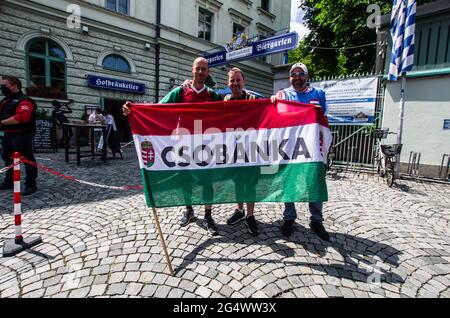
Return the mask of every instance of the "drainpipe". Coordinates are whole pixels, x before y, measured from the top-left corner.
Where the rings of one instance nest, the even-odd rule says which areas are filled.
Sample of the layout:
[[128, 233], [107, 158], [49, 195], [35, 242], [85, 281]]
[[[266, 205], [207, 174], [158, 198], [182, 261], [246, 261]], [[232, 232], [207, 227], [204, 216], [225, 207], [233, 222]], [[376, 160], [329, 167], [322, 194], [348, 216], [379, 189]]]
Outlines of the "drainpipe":
[[156, 17], [156, 36], [155, 57], [155, 102], [156, 104], [159, 100], [160, 72], [160, 46], [159, 41], [161, 34], [161, 27], [160, 29], [161, 21], [161, 0], [157, 0]]

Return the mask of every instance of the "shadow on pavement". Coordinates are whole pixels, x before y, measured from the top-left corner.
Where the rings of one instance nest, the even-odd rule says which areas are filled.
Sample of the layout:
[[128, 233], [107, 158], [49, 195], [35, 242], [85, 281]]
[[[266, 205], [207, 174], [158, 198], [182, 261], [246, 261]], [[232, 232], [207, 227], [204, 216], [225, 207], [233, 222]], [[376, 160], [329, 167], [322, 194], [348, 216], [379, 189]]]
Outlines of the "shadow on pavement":
[[412, 194], [423, 196], [426, 196], [426, 194], [416, 189], [414, 189], [408, 185], [403, 183], [400, 183], [397, 179], [393, 186], [394, 189], [398, 189], [399, 191], [407, 193]]
[[327, 172], [326, 177], [327, 179], [331, 179], [335, 181], [341, 181], [349, 178], [343, 174], [346, 172], [343, 170], [332, 169], [328, 171]]
[[28, 253], [41, 258], [44, 260], [55, 260], [56, 258], [55, 256], [51, 256], [44, 253], [39, 252], [33, 249], [29, 249], [25, 251], [28, 252]]
[[[37, 181], [38, 191], [32, 195], [21, 198], [22, 204], [22, 212], [26, 213], [33, 210], [53, 208], [63, 206], [95, 202], [125, 197], [132, 195], [143, 194], [143, 189], [123, 191], [106, 187], [138, 186], [142, 184], [136, 154], [133, 148], [129, 148], [124, 155], [124, 160], [116, 159], [109, 160], [106, 164], [97, 158], [92, 160], [89, 158], [83, 159], [81, 167], [76, 165], [73, 159], [68, 163], [65, 163], [63, 153], [49, 154], [36, 154], [38, 164], [48, 168], [61, 174], [57, 176], [42, 169], [38, 169], [38, 177]], [[13, 211], [13, 190], [4, 190], [0, 192], [0, 215], [5, 214], [11, 214]], [[98, 187], [79, 183], [70, 179], [71, 177], [84, 181], [98, 184]], [[22, 166], [22, 190], [24, 186], [23, 180], [25, 172]], [[4, 175], [0, 175], [0, 183], [4, 177]]]
[[[316, 237], [311, 230], [297, 224], [291, 237], [287, 238], [280, 233], [280, 222], [269, 224], [257, 223], [262, 233], [255, 237], [248, 234], [233, 230], [237, 226], [218, 225], [220, 236], [213, 236], [196, 247], [189, 254], [185, 256], [181, 265], [175, 269], [175, 274], [185, 270], [185, 267], [194, 261], [206, 261], [252, 263], [280, 263], [292, 266], [306, 266], [331, 276], [362, 282], [367, 282], [372, 279], [382, 282], [404, 283], [404, 279], [398, 275], [378, 266], [380, 259], [385, 268], [395, 268], [399, 266], [399, 259], [400, 251], [386, 244], [342, 233], [330, 233], [331, 242], [325, 242]], [[278, 255], [279, 259], [269, 259], [263, 256], [253, 257], [249, 254], [239, 258], [237, 253], [235, 257], [207, 258], [197, 258], [197, 255], [210, 246], [221, 243], [230, 244], [237, 243], [249, 246], [254, 245], [263, 245], [269, 247]], [[300, 245], [299, 249], [316, 254], [314, 257], [323, 257], [327, 255], [327, 249], [332, 248], [340, 254], [344, 260], [341, 264], [333, 260], [328, 264], [322, 264], [289, 260], [296, 256], [295, 250], [287, 245], [288, 241]], [[306, 258], [312, 256], [305, 253]], [[245, 226], [242, 221], [240, 226]], [[283, 238], [287, 242], [282, 242]]]

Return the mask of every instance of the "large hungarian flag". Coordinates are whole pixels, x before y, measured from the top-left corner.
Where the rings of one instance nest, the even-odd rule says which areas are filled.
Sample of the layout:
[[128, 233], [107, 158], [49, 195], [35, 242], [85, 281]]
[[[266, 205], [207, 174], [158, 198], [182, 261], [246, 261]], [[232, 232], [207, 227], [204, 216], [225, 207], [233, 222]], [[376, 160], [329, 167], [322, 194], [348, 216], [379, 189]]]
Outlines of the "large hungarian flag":
[[320, 107], [292, 102], [282, 101], [273, 104], [268, 100], [252, 100], [186, 104], [131, 104], [132, 110], [129, 119], [139, 160], [148, 206], [157, 207], [245, 202], [321, 202], [329, 200], [325, 180], [327, 151], [331, 143], [331, 135], [327, 120]]

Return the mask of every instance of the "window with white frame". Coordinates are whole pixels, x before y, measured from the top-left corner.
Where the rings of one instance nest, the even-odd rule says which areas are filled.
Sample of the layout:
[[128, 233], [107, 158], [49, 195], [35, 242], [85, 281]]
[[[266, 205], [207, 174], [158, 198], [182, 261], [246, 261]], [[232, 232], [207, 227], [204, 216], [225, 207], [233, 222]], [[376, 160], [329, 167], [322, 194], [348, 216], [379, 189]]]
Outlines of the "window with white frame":
[[132, 72], [129, 64], [125, 58], [119, 55], [115, 54], [111, 54], [107, 56], [103, 59], [102, 66], [105, 69], [117, 72], [128, 73]]
[[212, 39], [212, 29], [213, 17], [213, 13], [210, 12], [202, 8], [199, 9], [198, 28], [198, 38], [205, 39], [203, 40], [211, 41]]
[[245, 34], [245, 27], [237, 23], [233, 23], [233, 37], [238, 36], [240, 34]]
[[106, 0], [106, 8], [109, 10], [120, 13], [126, 15], [130, 14], [129, 13], [129, 0]]

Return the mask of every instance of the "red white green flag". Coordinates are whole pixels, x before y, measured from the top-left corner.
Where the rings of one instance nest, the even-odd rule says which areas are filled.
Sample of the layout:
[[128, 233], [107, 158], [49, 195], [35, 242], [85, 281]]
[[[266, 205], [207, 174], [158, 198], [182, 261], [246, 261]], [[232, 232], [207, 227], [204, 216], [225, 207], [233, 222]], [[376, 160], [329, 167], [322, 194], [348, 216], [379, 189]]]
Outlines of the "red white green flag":
[[328, 122], [320, 107], [281, 100], [274, 104], [267, 100], [252, 100], [186, 104], [131, 104], [132, 110], [129, 119], [140, 166], [148, 206], [157, 207], [245, 202], [323, 202], [328, 200], [328, 196], [325, 178], [327, 152], [331, 142], [331, 133], [328, 126]]

